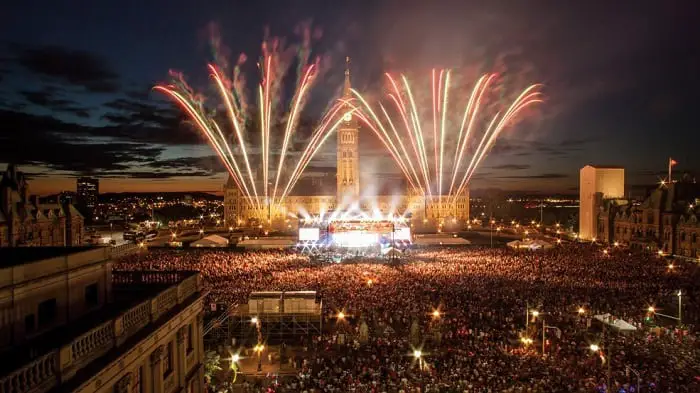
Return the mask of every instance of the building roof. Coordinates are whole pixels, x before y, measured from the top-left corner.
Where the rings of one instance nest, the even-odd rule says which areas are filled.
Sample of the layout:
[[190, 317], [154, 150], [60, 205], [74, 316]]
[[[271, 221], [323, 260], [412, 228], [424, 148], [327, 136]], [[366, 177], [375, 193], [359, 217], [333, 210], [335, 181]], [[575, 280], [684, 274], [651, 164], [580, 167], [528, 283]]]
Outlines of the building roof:
[[583, 167], [591, 167], [597, 169], [624, 169], [624, 167], [623, 166], [607, 165], [587, 165]]
[[38, 261], [53, 258], [66, 256], [72, 254], [92, 249], [95, 247], [89, 247], [6, 247], [0, 248], [0, 268], [14, 266]]

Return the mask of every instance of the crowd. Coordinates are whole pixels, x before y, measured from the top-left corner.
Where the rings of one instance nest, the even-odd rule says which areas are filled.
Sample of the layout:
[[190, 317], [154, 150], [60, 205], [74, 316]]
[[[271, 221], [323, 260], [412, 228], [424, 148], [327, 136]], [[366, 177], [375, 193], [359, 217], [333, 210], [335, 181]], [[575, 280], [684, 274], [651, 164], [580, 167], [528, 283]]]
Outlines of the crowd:
[[[225, 251], [156, 251], [120, 260], [117, 269], [201, 270], [213, 303], [244, 303], [252, 290], [315, 290], [322, 296], [327, 329], [307, 343], [296, 377], [277, 379], [265, 388], [277, 392], [690, 392], [700, 391], [700, 350], [694, 329], [700, 314], [697, 284], [700, 271], [694, 262], [668, 261], [657, 256], [633, 254], [618, 248], [605, 253], [593, 245], [569, 244], [551, 250], [532, 252], [485, 248], [448, 248], [415, 250], [406, 262], [397, 266], [373, 263], [319, 264], [298, 253], [275, 251], [236, 253]], [[626, 334], [596, 322], [592, 316], [607, 313], [638, 328]], [[665, 315], [678, 316], [678, 290], [682, 292], [682, 329], [676, 329], [677, 321], [648, 311], [650, 305]], [[367, 342], [360, 339], [363, 324], [370, 330]], [[347, 317], [340, 321], [336, 317], [341, 310]], [[599, 345], [599, 352], [593, 352], [590, 344]], [[542, 356], [542, 330], [546, 332]], [[252, 386], [250, 391], [262, 391], [260, 386]], [[339, 332], [348, 337], [339, 343]], [[420, 348], [421, 357], [412, 356]]]

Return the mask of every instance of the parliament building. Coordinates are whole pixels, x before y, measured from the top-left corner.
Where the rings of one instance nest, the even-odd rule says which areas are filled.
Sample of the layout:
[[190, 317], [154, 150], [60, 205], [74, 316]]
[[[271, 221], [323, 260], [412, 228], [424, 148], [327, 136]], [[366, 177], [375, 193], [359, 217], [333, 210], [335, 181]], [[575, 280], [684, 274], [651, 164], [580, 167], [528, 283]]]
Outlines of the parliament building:
[[[280, 205], [269, 206], [264, 196], [259, 196], [257, 203], [251, 204], [250, 199], [240, 192], [234, 181], [230, 177], [224, 187], [224, 217], [226, 226], [260, 225], [280, 229], [292, 229], [297, 227], [299, 218], [326, 215], [336, 210], [347, 211], [353, 207], [371, 216], [378, 211], [385, 216], [392, 214], [401, 215], [409, 219], [414, 229], [437, 230], [441, 229], [450, 230], [460, 228], [469, 218], [469, 192], [467, 188], [458, 198], [418, 195], [406, 186], [400, 187], [400, 191], [378, 195], [366, 195], [360, 183], [360, 168], [361, 152], [359, 148], [360, 128], [356, 118], [347, 114], [337, 131], [337, 165], [335, 187], [325, 187], [318, 181], [301, 181]], [[351, 99], [350, 71], [345, 70], [344, 99]]]

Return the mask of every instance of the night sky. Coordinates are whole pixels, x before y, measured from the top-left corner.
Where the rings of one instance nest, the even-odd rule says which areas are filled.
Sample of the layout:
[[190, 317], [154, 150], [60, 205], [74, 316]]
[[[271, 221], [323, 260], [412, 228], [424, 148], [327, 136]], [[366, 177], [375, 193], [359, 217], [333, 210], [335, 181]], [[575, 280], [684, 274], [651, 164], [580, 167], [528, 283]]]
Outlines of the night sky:
[[[382, 90], [384, 71], [398, 71], [428, 76], [432, 67], [503, 69], [515, 80], [543, 83], [546, 102], [526, 121], [505, 133], [481, 167], [471, 188], [576, 193], [579, 169], [586, 164], [625, 166], [629, 188], [655, 183], [664, 175], [669, 156], [680, 162], [675, 171], [698, 172], [700, 139], [696, 118], [700, 80], [700, 5], [693, 1], [351, 1], [118, 1], [71, 2], [26, 0], [2, 2], [0, 16], [0, 166], [13, 161], [32, 177], [32, 192], [42, 194], [75, 189], [75, 176], [86, 174], [101, 177], [101, 192], [138, 191], [219, 191], [226, 175], [201, 136], [182, 122], [182, 116], [172, 104], [150, 88], [156, 83], [167, 81], [169, 69], [182, 71], [195, 89], [208, 91], [206, 63], [213, 59], [209, 43], [212, 23], [218, 26], [223, 43], [230, 49], [232, 62], [242, 52], [257, 59], [265, 25], [276, 35], [295, 42], [295, 27], [307, 20], [319, 34], [313, 45], [314, 54], [329, 59], [328, 68], [314, 90], [303, 116], [314, 123], [342, 86], [345, 55], [352, 58], [353, 87], [369, 95]], [[369, 132], [362, 132], [364, 178], [395, 177], [398, 172]], [[334, 138], [312, 163], [308, 174], [335, 172]], [[254, 79], [254, 64], [245, 71]]]

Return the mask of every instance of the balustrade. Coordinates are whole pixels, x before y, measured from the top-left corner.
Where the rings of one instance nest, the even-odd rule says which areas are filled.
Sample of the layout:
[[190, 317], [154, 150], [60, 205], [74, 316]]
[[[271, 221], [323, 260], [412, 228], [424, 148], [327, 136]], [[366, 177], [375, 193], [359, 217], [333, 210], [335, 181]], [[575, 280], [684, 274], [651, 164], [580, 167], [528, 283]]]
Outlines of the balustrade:
[[68, 344], [59, 349], [50, 352], [38, 358], [9, 374], [0, 378], [0, 393], [43, 393], [65, 380], [70, 379], [75, 372], [132, 336], [145, 326], [154, 321], [199, 290], [199, 280], [196, 272], [131, 272], [119, 271], [113, 273], [113, 284], [174, 284], [163, 290], [155, 297], [134, 306], [116, 318], [105, 322], [78, 337]]
[[122, 339], [125, 339], [129, 337], [134, 333], [150, 322], [151, 315], [150, 314], [150, 301], [146, 301], [132, 308], [122, 315], [121, 319], [122, 321]]
[[71, 344], [71, 351], [72, 355], [71, 360], [73, 367], [79, 367], [87, 363], [96, 357], [104, 353], [114, 345], [114, 325], [113, 321], [107, 321], [74, 340]]
[[57, 351], [52, 351], [34, 360], [30, 363], [15, 371], [10, 374], [0, 378], [0, 393], [22, 393], [29, 392], [35, 389], [38, 392], [46, 391], [56, 385], [58, 381], [57, 374]]

